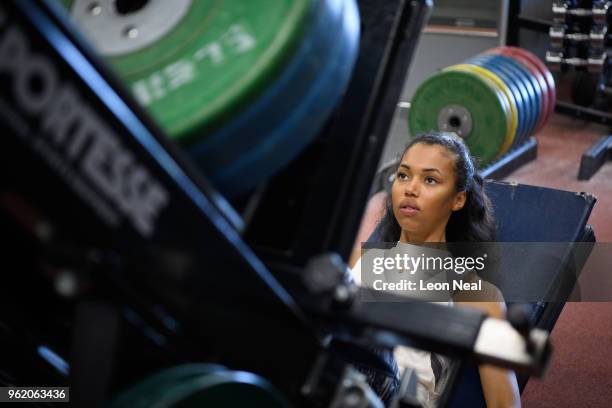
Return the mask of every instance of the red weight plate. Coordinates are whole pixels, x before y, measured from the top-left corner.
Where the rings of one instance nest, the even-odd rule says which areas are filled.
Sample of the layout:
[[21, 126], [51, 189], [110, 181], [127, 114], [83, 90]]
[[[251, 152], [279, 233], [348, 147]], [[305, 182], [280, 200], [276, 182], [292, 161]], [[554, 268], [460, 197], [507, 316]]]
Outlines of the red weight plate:
[[499, 47], [504, 49], [504, 53], [512, 56], [518, 60], [519, 55], [523, 57], [538, 69], [544, 77], [549, 91], [548, 95], [549, 109], [546, 115], [542, 118], [542, 122], [540, 128], [545, 124], [552, 113], [554, 109], [556, 101], [556, 90], [554, 78], [542, 61], [536, 56], [527, 50], [517, 47]]

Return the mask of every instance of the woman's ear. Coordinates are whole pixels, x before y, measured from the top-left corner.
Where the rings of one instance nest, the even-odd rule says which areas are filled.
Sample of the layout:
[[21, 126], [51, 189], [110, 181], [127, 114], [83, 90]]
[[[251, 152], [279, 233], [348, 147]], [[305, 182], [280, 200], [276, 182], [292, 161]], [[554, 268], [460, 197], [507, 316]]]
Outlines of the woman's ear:
[[467, 195], [466, 191], [461, 191], [455, 195], [454, 202], [452, 207], [452, 211], [456, 211], [461, 210], [464, 206], [466, 201]]

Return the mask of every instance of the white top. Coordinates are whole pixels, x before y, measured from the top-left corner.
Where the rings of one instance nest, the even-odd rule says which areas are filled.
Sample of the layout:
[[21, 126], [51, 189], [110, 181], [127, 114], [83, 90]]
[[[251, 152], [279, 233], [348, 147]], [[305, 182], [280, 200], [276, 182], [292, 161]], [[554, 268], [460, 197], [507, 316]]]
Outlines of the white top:
[[[437, 381], [431, 365], [431, 354], [430, 352], [405, 346], [397, 346], [394, 351], [394, 356], [401, 374], [408, 366], [416, 371], [417, 379], [417, 398], [424, 408], [433, 408], [438, 406], [438, 401], [444, 389], [448, 379], [448, 369], [450, 361], [447, 357], [436, 354], [437, 359], [440, 361], [442, 369], [440, 377]], [[352, 269], [350, 269], [351, 276], [358, 285], [361, 285], [361, 257]], [[444, 302], [431, 302], [448, 306], [454, 306], [452, 300]]]

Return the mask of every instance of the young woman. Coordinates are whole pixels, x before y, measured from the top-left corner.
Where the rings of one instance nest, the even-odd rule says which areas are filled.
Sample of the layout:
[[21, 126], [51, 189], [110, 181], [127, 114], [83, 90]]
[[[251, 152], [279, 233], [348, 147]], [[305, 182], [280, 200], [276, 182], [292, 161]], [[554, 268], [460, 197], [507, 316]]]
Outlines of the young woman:
[[[432, 132], [417, 137], [410, 142], [405, 149], [395, 174], [390, 196], [385, 199], [383, 195], [376, 195], [370, 201], [358, 237], [358, 242], [366, 241], [371, 234], [378, 218], [377, 240], [384, 242], [398, 242], [410, 244], [450, 242], [491, 242], [495, 240], [495, 226], [491, 204], [483, 189], [483, 181], [463, 140], [453, 134]], [[448, 361], [444, 357], [413, 349], [401, 347], [396, 349], [395, 356], [399, 366], [410, 366], [416, 369], [419, 380], [419, 398], [424, 406], [435, 406], [440, 395], [446, 379]], [[487, 365], [480, 365], [479, 370], [483, 392], [488, 407], [510, 407], [521, 406], [515, 374], [510, 371]], [[456, 293], [451, 304], [482, 309], [492, 317], [505, 318], [505, 306], [501, 295], [493, 285], [487, 287], [486, 301], [476, 301], [465, 293]], [[353, 254], [350, 263], [353, 268], [358, 261], [358, 248]]]

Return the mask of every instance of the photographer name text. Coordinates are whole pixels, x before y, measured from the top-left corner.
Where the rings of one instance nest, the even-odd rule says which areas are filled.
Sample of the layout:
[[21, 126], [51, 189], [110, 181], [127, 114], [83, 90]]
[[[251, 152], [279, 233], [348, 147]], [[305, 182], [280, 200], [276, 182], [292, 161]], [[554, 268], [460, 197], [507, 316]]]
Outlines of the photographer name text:
[[372, 289], [379, 291], [454, 291], [458, 290], [467, 291], [478, 291], [482, 290], [482, 282], [480, 279], [476, 282], [465, 282], [462, 280], [458, 280], [450, 282], [429, 282], [422, 280], [415, 281], [405, 280], [401, 280], [397, 282], [385, 282], [382, 280], [374, 280], [372, 284]]

